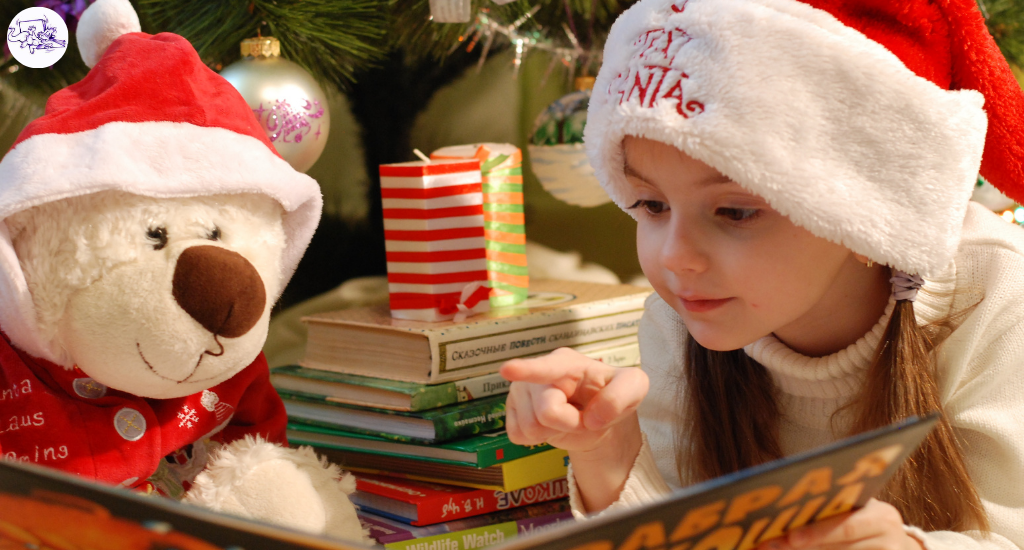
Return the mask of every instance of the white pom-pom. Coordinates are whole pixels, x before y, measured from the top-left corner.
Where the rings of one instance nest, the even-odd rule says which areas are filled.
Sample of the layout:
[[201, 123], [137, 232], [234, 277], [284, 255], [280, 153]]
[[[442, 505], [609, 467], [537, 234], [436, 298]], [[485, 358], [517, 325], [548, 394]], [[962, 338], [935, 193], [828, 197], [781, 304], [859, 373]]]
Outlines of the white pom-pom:
[[111, 43], [119, 37], [132, 32], [140, 32], [141, 26], [137, 14], [128, 0], [97, 0], [84, 11], [80, 17], [76, 33], [78, 46], [83, 60], [87, 66], [91, 68], [97, 63]]

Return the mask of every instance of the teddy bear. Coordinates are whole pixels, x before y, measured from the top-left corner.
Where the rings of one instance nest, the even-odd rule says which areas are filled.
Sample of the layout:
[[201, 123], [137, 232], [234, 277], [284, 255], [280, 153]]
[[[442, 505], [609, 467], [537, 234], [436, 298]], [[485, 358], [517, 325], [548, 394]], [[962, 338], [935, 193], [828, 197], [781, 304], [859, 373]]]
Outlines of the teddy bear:
[[319, 221], [323, 201], [316, 181], [294, 169], [277, 154], [248, 105], [229, 83], [203, 64], [190, 42], [174, 34], [145, 35], [128, 0], [98, 0], [83, 13], [78, 29], [79, 47], [90, 71], [84, 79], [50, 96], [44, 115], [28, 125], [0, 162], [0, 458], [52, 467], [104, 483], [160, 494], [228, 513], [364, 543], [368, 541], [347, 495], [354, 490], [354, 479], [307, 448], [287, 448], [285, 409], [271, 385], [263, 351], [272, 306], [292, 275]]

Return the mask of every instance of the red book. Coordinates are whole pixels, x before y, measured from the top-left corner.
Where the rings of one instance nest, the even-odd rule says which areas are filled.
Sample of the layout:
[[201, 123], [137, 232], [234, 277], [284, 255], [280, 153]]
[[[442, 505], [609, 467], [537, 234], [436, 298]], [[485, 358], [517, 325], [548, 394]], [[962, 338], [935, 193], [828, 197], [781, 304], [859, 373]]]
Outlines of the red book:
[[565, 478], [556, 479], [507, 493], [495, 490], [462, 487], [369, 474], [357, 474], [357, 491], [350, 498], [362, 509], [419, 526], [429, 525], [567, 497], [569, 487]]

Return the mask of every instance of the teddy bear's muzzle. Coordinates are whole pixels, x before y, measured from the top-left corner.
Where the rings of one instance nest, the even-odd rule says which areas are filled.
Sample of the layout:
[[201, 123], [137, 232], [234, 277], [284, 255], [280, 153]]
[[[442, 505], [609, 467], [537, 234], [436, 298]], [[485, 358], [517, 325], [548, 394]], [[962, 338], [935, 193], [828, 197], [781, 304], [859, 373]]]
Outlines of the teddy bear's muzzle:
[[178, 258], [173, 277], [172, 287], [173, 296], [177, 302], [190, 316], [215, 335], [233, 338], [246, 334], [262, 317], [266, 303], [266, 294], [263, 281], [254, 266], [239, 253], [220, 247], [208, 245], [188, 247]]

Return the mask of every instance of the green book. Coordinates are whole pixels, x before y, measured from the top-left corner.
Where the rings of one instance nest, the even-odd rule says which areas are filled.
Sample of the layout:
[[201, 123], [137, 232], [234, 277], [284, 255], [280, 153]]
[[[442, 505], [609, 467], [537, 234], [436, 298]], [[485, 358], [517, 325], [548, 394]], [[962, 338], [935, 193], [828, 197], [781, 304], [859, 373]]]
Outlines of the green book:
[[435, 385], [431, 385], [335, 372], [290, 365], [272, 369], [270, 377], [272, 383], [278, 390], [321, 397], [324, 401], [375, 408], [403, 411], [421, 411], [489, 396], [507, 393], [510, 384], [497, 373], [493, 373]]
[[494, 431], [504, 427], [506, 395], [499, 395], [419, 412], [409, 412], [363, 407], [327, 402], [320, 397], [307, 394], [279, 390], [291, 422], [342, 430], [375, 436], [395, 441], [413, 441], [425, 443], [438, 443]]
[[414, 458], [429, 462], [456, 464], [484, 468], [541, 452], [552, 447], [546, 444], [523, 446], [512, 443], [504, 430], [435, 445], [396, 442], [383, 438], [350, 432], [290, 422], [287, 433], [289, 442], [294, 445], [308, 445], [314, 447], [356, 451], [387, 456]]

